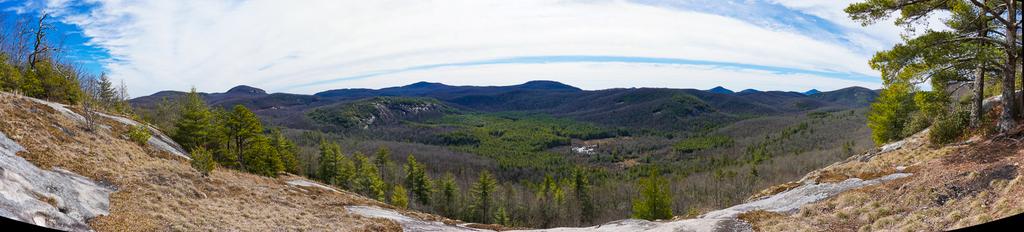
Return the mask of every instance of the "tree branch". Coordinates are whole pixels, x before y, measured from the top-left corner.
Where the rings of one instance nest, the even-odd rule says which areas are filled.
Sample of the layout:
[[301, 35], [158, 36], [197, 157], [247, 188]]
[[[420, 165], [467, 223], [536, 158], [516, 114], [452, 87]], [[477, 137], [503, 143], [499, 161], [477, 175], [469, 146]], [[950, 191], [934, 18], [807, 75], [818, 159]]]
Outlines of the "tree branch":
[[992, 17], [1001, 22], [1004, 24], [1010, 24], [1006, 19], [1001, 17], [1001, 13], [998, 13], [994, 11], [986, 5], [984, 3], [980, 2], [977, 0], [970, 0], [974, 5], [979, 7], [984, 11], [992, 15]]

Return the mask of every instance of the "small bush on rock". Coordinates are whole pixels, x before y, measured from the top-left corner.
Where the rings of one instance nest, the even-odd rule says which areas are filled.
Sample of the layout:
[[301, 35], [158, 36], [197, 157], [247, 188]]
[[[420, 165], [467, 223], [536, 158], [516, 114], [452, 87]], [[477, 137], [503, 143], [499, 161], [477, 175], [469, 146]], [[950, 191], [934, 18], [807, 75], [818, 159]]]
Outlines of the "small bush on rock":
[[143, 125], [139, 125], [131, 128], [127, 133], [127, 137], [132, 141], [141, 146], [145, 145], [151, 136], [149, 130]]
[[936, 145], [948, 144], [957, 140], [962, 136], [969, 122], [969, 112], [961, 110], [955, 111], [957, 112], [941, 115], [936, 118], [929, 135], [929, 140], [931, 144]]
[[212, 152], [202, 147], [198, 147], [192, 150], [192, 157], [191, 166], [198, 171], [204, 176], [209, 176], [209, 174], [215, 167], [215, 161]]

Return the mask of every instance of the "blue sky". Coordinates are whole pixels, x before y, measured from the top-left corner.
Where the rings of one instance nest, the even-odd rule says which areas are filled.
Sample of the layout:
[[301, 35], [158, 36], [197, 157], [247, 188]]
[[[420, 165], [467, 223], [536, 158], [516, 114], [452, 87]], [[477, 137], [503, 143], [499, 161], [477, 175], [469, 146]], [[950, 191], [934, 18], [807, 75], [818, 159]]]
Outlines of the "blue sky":
[[812, 88], [827, 90], [850, 86], [879, 87], [877, 73], [866, 66], [871, 55], [898, 42], [900, 30], [887, 22], [866, 28], [846, 18], [841, 9], [854, 0], [823, 1], [807, 0], [733, 0], [631, 1], [609, 0], [564, 1], [531, 0], [515, 1], [461, 0], [443, 1], [309, 1], [287, 2], [267, 0], [231, 1], [0, 0], [5, 17], [47, 11], [57, 16], [59, 33], [52, 34], [51, 41], [64, 41], [68, 59], [81, 63], [91, 73], [107, 72], [111, 77], [125, 81], [135, 97], [166, 89], [185, 90], [193, 86], [202, 91], [218, 92], [239, 84], [258, 86], [272, 92], [310, 93], [335, 88], [378, 88], [427, 81], [458, 85], [508, 85], [536, 79], [554, 80], [588, 89], [630, 87], [708, 88], [719, 85], [735, 89], [749, 88], [800, 91]]

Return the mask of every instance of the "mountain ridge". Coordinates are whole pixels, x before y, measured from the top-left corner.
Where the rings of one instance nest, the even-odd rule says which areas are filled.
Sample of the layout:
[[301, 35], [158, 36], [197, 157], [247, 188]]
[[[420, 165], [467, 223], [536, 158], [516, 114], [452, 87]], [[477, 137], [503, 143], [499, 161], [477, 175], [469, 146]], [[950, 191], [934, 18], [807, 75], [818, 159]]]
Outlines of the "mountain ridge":
[[[251, 86], [238, 86], [224, 93], [199, 93], [211, 105], [229, 107], [238, 104], [244, 105], [264, 116], [269, 116], [270, 120], [303, 127], [312, 127], [312, 124], [299, 115], [306, 111], [333, 104], [375, 97], [393, 96], [398, 97], [429, 97], [464, 110], [487, 112], [517, 111], [543, 113], [561, 117], [566, 117], [613, 126], [639, 126], [655, 129], [689, 129], [734, 121], [747, 115], [770, 115], [792, 113], [816, 109], [861, 107], [866, 106], [878, 93], [857, 86], [808, 96], [794, 92], [772, 91], [750, 91], [728, 94], [723, 91], [706, 91], [691, 89], [647, 88], [621, 88], [601, 90], [584, 90], [554, 81], [531, 81], [519, 85], [503, 86], [452, 86], [439, 83], [419, 82], [403, 86], [374, 89], [337, 89], [324, 91], [311, 95], [279, 93], [269, 94]], [[152, 95], [135, 98], [130, 101], [133, 106], [144, 108], [152, 108], [164, 99], [171, 99], [185, 94], [181, 92], [162, 91]], [[618, 120], [627, 116], [632, 117], [646, 115], [631, 121]], [[708, 119], [707, 122], [695, 123], [695, 119]], [[659, 112], [674, 112], [667, 115]], [[856, 95], [856, 99], [846, 95]]]

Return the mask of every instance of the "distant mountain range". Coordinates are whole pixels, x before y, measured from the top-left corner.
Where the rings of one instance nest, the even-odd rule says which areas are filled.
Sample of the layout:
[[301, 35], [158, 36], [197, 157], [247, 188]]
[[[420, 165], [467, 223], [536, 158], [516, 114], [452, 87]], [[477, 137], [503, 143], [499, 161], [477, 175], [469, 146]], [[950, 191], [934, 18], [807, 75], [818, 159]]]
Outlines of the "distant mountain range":
[[[877, 91], [859, 87], [853, 87], [827, 92], [810, 91], [806, 93], [775, 91], [761, 91], [749, 89], [736, 93], [720, 86], [709, 90], [654, 88], [622, 88], [588, 91], [554, 81], [531, 81], [523, 84], [508, 86], [452, 86], [439, 83], [419, 82], [404, 86], [379, 89], [339, 89], [329, 90], [310, 95], [279, 93], [270, 94], [258, 88], [247, 86], [237, 86], [223, 93], [201, 93], [209, 105], [229, 107], [238, 104], [245, 105], [270, 122], [296, 128], [316, 128], [321, 122], [311, 119], [306, 115], [315, 109], [325, 107], [342, 107], [360, 100], [378, 97], [436, 99], [447, 108], [462, 112], [517, 112], [540, 113], [615, 127], [647, 128], [661, 130], [686, 130], [721, 124], [755, 116], [775, 115], [816, 110], [832, 110], [865, 107], [878, 95]], [[152, 95], [132, 99], [131, 104], [144, 109], [152, 108], [163, 99], [174, 99], [186, 93], [178, 91], [163, 91]], [[403, 102], [392, 99], [384, 102]]]

